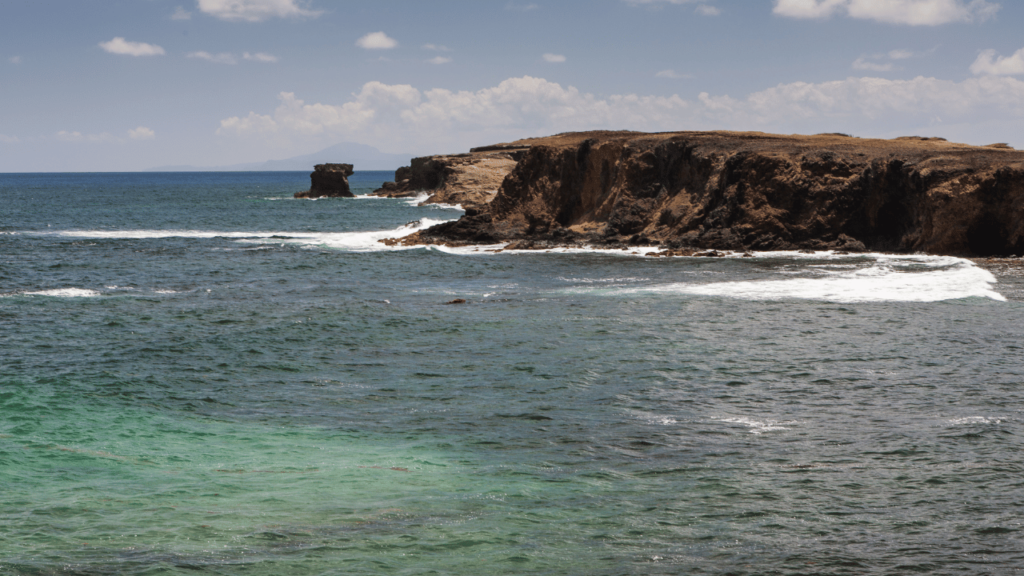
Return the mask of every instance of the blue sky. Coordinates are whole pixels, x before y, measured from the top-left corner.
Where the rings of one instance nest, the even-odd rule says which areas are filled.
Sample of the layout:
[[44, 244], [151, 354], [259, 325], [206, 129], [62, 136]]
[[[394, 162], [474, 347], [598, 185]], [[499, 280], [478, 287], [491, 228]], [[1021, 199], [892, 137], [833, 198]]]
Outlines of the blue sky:
[[210, 0], [3, 0], [0, 13], [0, 171], [130, 171], [171, 164], [220, 165], [291, 157], [346, 141], [367, 144], [386, 152], [417, 155], [463, 151], [473, 146], [573, 130], [613, 128], [652, 131], [723, 129], [797, 133], [843, 132], [866, 137], [926, 135], [975, 144], [1005, 142], [1024, 149], [1024, 3], [1001, 0], [457, 0], [442, 1]]

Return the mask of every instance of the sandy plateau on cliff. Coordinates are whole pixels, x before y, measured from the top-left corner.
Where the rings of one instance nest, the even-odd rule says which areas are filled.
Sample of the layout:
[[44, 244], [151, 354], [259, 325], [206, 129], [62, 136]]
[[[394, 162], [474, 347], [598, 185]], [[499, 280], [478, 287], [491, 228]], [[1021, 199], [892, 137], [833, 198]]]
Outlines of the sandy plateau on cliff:
[[[496, 191], [468, 203], [466, 216], [396, 241], [405, 244], [459, 245], [510, 242], [517, 248], [568, 246], [656, 246], [682, 254], [695, 250], [820, 250], [922, 252], [936, 254], [1012, 256], [1024, 253], [1024, 153], [1001, 144], [980, 147], [953, 143], [937, 138], [864, 139], [837, 134], [807, 136], [720, 131], [659, 133], [615, 132], [570, 133], [478, 148], [466, 155], [419, 158], [397, 174], [426, 191], [491, 186], [505, 165], [510, 167]], [[491, 162], [489, 155], [505, 155], [499, 162]]]

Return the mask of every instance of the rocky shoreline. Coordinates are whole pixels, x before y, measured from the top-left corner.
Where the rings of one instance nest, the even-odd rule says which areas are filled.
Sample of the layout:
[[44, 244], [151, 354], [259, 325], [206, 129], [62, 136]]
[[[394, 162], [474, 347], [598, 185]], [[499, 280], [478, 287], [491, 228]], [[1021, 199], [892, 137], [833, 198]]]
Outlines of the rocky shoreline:
[[[808, 136], [719, 131], [662, 133], [610, 132], [571, 133], [474, 149], [470, 154], [421, 158], [397, 174], [407, 182], [391, 184], [393, 191], [474, 190], [464, 217], [389, 243], [458, 245], [504, 243], [519, 249], [577, 246], [654, 246], [680, 255], [710, 250], [808, 250], [873, 251], [985, 256], [1024, 255], [1024, 153], [1001, 144], [980, 147], [947, 142], [939, 138], [904, 137], [891, 140], [864, 139], [838, 134]], [[477, 166], [490, 168], [488, 188], [505, 165], [510, 168], [493, 194], [467, 184]], [[456, 203], [454, 194], [436, 194], [429, 200]], [[490, 155], [501, 155], [501, 165], [490, 164]]]

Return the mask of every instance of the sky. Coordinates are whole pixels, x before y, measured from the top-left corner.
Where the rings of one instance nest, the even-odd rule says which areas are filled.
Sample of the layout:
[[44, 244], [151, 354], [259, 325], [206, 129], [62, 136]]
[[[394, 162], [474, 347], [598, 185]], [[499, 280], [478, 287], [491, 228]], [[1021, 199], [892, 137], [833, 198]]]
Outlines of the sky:
[[976, 145], [1004, 142], [1024, 149], [1024, 2], [1003, 0], [144, 0], [4, 0], [0, 5], [0, 172], [137, 171], [164, 165], [216, 166], [285, 158], [311, 153], [337, 143], [354, 142], [409, 156], [468, 151], [470, 147], [568, 131], [603, 129], [665, 131], [724, 129], [806, 134], [840, 132], [862, 137], [935, 136]]

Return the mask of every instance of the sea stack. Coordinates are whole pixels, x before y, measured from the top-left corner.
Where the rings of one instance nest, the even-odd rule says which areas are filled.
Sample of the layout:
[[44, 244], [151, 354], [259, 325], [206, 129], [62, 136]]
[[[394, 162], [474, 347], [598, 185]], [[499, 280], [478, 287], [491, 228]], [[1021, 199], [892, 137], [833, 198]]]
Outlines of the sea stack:
[[310, 173], [311, 187], [308, 191], [295, 193], [295, 198], [347, 197], [353, 197], [347, 178], [353, 174], [353, 164], [320, 164], [314, 166], [314, 172]]

